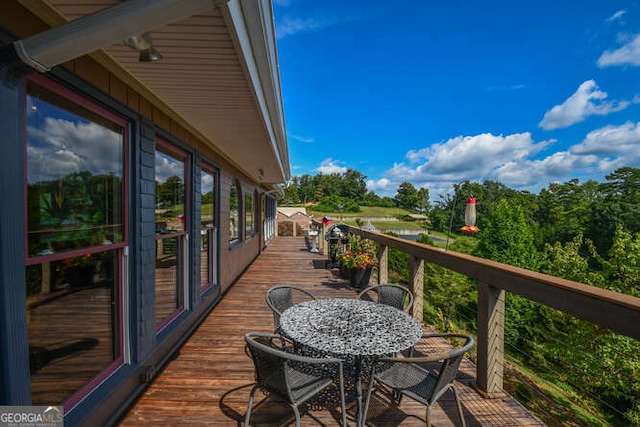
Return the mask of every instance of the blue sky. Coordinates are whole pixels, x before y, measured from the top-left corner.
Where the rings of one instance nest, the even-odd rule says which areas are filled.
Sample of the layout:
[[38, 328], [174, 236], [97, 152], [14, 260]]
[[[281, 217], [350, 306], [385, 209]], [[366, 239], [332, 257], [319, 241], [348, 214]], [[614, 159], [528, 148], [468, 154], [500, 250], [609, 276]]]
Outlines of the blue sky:
[[380, 195], [393, 195], [403, 180], [430, 190], [432, 202], [455, 182], [495, 180], [515, 189], [537, 192], [552, 182], [564, 182], [573, 178], [603, 180], [605, 175], [622, 166], [640, 167], [640, 0], [534, 1], [457, 1], [273, 0], [280, 71], [292, 175], [341, 172], [350, 167], [366, 175], [368, 188]]

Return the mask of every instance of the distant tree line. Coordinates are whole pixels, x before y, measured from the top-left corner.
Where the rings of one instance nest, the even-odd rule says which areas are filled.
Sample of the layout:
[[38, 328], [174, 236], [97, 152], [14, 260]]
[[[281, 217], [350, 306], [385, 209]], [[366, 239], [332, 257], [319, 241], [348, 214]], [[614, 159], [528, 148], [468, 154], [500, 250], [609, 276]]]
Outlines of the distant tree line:
[[340, 211], [345, 212], [359, 212], [360, 206], [399, 207], [411, 211], [427, 213], [429, 206], [429, 191], [425, 188], [416, 189], [410, 182], [402, 182], [397, 190], [395, 197], [381, 197], [372, 191], [367, 191], [366, 176], [353, 169], [348, 169], [341, 173], [294, 176], [291, 181], [284, 189], [284, 194], [279, 201], [280, 204], [286, 204], [315, 203], [314, 210], [330, 212]]

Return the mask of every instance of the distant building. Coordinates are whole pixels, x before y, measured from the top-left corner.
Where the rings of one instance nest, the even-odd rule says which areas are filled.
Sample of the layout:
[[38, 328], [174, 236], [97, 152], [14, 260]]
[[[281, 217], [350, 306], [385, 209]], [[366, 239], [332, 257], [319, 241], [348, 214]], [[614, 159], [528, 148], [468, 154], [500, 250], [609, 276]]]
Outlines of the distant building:
[[297, 236], [302, 234], [309, 229], [311, 218], [306, 212], [306, 208], [302, 207], [277, 207], [276, 221], [277, 225], [277, 235], [286, 236]]

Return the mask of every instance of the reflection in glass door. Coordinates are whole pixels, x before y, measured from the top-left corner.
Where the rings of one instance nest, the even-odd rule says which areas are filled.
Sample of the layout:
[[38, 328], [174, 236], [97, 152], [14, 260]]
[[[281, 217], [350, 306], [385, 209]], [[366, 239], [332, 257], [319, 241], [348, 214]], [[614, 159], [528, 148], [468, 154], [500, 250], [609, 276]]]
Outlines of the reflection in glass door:
[[155, 280], [156, 308], [156, 329], [160, 330], [185, 309], [184, 288], [185, 269], [188, 264], [186, 257], [186, 248], [188, 224], [188, 209], [186, 196], [188, 189], [186, 161], [188, 157], [186, 153], [162, 140], [157, 140], [155, 160], [156, 180], [156, 276]]
[[217, 271], [217, 264], [218, 232], [216, 212], [217, 192], [217, 174], [213, 169], [203, 168], [201, 172], [201, 243], [200, 254], [201, 280], [200, 282], [202, 291], [218, 284]]

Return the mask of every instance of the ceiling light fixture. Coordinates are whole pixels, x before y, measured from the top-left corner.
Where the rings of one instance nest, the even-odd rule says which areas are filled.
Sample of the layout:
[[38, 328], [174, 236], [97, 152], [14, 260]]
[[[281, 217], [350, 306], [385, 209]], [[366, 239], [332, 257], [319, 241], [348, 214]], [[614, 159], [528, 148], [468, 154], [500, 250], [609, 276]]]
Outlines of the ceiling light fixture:
[[162, 59], [162, 55], [153, 47], [153, 42], [149, 33], [145, 33], [130, 37], [124, 40], [124, 44], [139, 52], [139, 62], [153, 62], [158, 61]]

